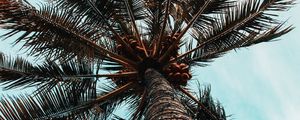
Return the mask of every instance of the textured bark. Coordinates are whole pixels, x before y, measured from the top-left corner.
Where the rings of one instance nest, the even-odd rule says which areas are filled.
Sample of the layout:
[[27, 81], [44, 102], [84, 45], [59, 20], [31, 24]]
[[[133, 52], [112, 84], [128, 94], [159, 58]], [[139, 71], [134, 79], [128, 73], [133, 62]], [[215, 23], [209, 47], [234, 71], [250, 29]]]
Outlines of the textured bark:
[[146, 107], [145, 119], [148, 120], [163, 120], [167, 119], [178, 120], [191, 120], [191, 118], [189, 117], [185, 108], [181, 103], [177, 97], [176, 98], [175, 92], [171, 85], [169, 83], [160, 73], [153, 69], [148, 69], [145, 73], [145, 82], [148, 92], [148, 96], [147, 98], [148, 104]]

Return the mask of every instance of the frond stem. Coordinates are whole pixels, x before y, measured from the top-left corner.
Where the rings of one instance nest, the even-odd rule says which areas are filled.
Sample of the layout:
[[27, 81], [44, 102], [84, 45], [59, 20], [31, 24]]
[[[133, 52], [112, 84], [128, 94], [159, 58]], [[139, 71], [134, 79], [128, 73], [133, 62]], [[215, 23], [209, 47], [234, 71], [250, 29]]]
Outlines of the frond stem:
[[159, 37], [160, 38], [156, 41], [154, 45], [153, 52], [152, 56], [155, 57], [158, 53], [161, 46], [161, 41], [164, 33], [168, 18], [170, 5], [171, 0], [167, 0], [166, 10], [165, 13], [164, 18], [163, 25], [160, 32]]
[[[115, 78], [119, 77], [117, 78], [122, 77], [126, 77], [130, 76], [137, 75], [137, 72], [125, 72], [121, 73], [109, 74], [103, 74], [89, 75], [77, 75], [73, 77], [81, 77], [88, 78], [92, 78], [96, 77], [97, 78], [102, 77]], [[71, 75], [70, 77], [72, 77]]]
[[168, 49], [163, 56], [159, 58], [159, 60], [160, 62], [166, 60], [164, 59], [168, 59], [167, 58], [170, 53], [180, 40], [185, 34], [189, 29], [195, 22], [204, 11], [208, 6], [210, 2], [211, 3], [212, 0], [209, 0], [205, 2], [204, 6], [200, 9], [199, 10], [196, 15], [194, 15], [192, 19], [187, 25], [180, 33], [178, 37], [176, 39]]
[[138, 41], [142, 47], [147, 58], [149, 56], [145, 46], [142, 40], [141, 39], [139, 32], [137, 28], [137, 26], [135, 22], [134, 14], [131, 7], [130, 8], [129, 0], [124, 0], [126, 5], [126, 7], [130, 15], [130, 18], [134, 28], [136, 36], [138, 40]]
[[134, 82], [130, 82], [122, 86], [117, 89], [112, 91], [109, 93], [99, 97], [95, 100], [97, 103], [103, 101], [107, 100], [113, 96], [115, 96], [131, 88], [135, 83]]

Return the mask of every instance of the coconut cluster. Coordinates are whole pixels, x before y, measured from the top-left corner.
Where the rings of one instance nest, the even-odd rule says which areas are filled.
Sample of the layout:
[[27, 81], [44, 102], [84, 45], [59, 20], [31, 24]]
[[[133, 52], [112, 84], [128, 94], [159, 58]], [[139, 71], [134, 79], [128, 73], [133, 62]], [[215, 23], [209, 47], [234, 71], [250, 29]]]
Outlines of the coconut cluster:
[[190, 80], [192, 76], [189, 70], [189, 66], [188, 65], [184, 63], [174, 62], [175, 63], [171, 63], [168, 67], [163, 70], [165, 74], [166, 75], [169, 82], [174, 84], [175, 85], [186, 85], [188, 80]]
[[[128, 36], [122, 37], [123, 41], [126, 41], [124, 42], [129, 43], [130, 46], [133, 50], [134, 51], [139, 55], [142, 57], [146, 57], [145, 56], [144, 50], [142, 46], [137, 40], [134, 36], [130, 35], [126, 35]], [[127, 50], [126, 52], [126, 47], [121, 44], [117, 44], [117, 47], [116, 48], [119, 54], [120, 54], [127, 58], [134, 60], [134, 57], [129, 54]], [[145, 45], [145, 41], [143, 41], [144, 43]]]
[[[174, 51], [173, 49], [168, 55], [169, 59], [168, 61], [163, 61], [161, 62], [163, 63], [158, 63], [163, 66], [159, 69], [167, 79], [170, 83], [176, 86], [181, 85], [186, 85], [188, 80], [190, 80], [192, 76], [190, 72], [189, 67], [186, 63], [178, 62], [169, 63], [167, 62], [170, 61], [174, 59], [178, 56], [178, 51], [180, 48], [178, 43], [177, 45], [173, 46]], [[142, 46], [136, 38], [132, 35], [126, 35], [128, 36], [123, 36], [122, 38], [124, 42], [129, 43], [128, 45], [132, 48], [134, 52], [144, 60], [148, 59], [145, 54], [144, 48]], [[159, 58], [166, 53], [170, 47], [177, 38], [179, 35], [179, 33], [174, 33], [176, 34], [164, 36], [162, 41], [161, 42], [161, 47], [159, 51], [157, 56], [151, 56], [150, 54], [150, 57], [156, 57], [151, 59], [156, 61], [157, 63]], [[127, 58], [132, 60], [137, 61], [137, 57], [131, 55], [124, 45], [120, 44], [116, 44], [116, 51], [121, 55]], [[119, 78], [114, 80], [117, 85], [121, 85], [125, 84], [130, 81], [134, 80], [138, 80], [138, 78], [130, 77], [126, 77], [128, 78]], [[145, 43], [144, 44], [148, 53], [151, 53], [152, 51], [151, 47], [147, 47], [149, 46], [145, 41], [141, 41]], [[119, 73], [126, 72], [130, 72], [130, 70], [120, 70]], [[164, 63], [168, 65], [163, 67]], [[148, 64], [147, 63], [143, 63], [143, 61], [140, 62], [144, 64]], [[142, 84], [141, 80], [138, 81]]]

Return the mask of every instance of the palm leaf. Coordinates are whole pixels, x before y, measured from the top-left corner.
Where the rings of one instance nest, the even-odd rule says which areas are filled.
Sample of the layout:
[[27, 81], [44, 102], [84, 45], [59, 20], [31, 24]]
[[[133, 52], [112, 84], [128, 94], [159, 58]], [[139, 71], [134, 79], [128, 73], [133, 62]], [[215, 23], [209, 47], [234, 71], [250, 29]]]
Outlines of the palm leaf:
[[106, 49], [110, 47], [104, 47], [102, 39], [96, 34], [101, 34], [101, 29], [94, 25], [90, 25], [86, 22], [82, 22], [83, 16], [79, 17], [77, 16], [73, 17], [72, 11], [68, 10], [62, 10], [52, 5], [42, 6], [41, 10], [39, 11], [27, 5], [13, 1], [8, 1], [7, 4], [2, 4], [1, 14], [4, 14], [1, 18], [4, 22], [2, 23], [5, 29], [14, 29], [9, 32], [3, 36], [9, 37], [18, 33], [22, 31], [26, 31], [14, 42], [18, 43], [22, 40], [26, 41], [25, 42], [24, 47], [30, 47], [32, 55], [39, 55], [43, 54], [47, 57], [52, 59], [61, 58], [68, 59], [66, 58], [83, 57], [103, 59], [118, 62], [128, 66], [128, 63], [134, 63]]
[[[189, 112], [190, 116], [192, 116], [193, 119], [199, 120], [203, 119], [208, 120], [226, 120], [228, 116], [226, 116], [224, 108], [221, 106], [219, 102], [215, 102], [212, 98], [210, 94], [211, 89], [210, 88], [209, 86], [204, 88], [200, 86], [199, 82], [197, 85], [197, 89], [196, 89], [192, 91], [187, 91], [190, 93], [196, 93], [197, 98], [193, 98], [190, 97], [185, 94], [184, 93], [180, 94], [182, 103], [183, 103]], [[201, 105], [198, 104], [201, 103]]]
[[[269, 31], [274, 31], [273, 27], [274, 28], [279, 28], [275, 26], [282, 26], [280, 21], [276, 20], [277, 19], [272, 18], [273, 14], [266, 12], [271, 11], [282, 11], [287, 9], [293, 4], [294, 0], [287, 1], [277, 0], [267, 0], [261, 1], [257, 0], [255, 1], [246, 1], [239, 4], [238, 7], [232, 8], [228, 8], [227, 12], [229, 12], [228, 14], [220, 15], [218, 20], [213, 23], [211, 29], [207, 29], [206, 28], [207, 32], [199, 32], [195, 38], [198, 42], [197, 46], [176, 58], [179, 59], [189, 54], [195, 52], [193, 56], [194, 58], [198, 58], [199, 56], [206, 55], [212, 52], [219, 51], [223, 53], [222, 50], [228, 50], [235, 49], [231, 47], [233, 46], [236, 48], [243, 47], [234, 45], [238, 43], [242, 43], [250, 37], [254, 35], [260, 36]], [[285, 33], [291, 30], [291, 26], [287, 28], [282, 28], [284, 32], [281, 32], [277, 29], [274, 33], [278, 32], [279, 33]], [[261, 42], [256, 41], [256, 44]], [[216, 56], [211, 58], [218, 57]]]
[[[121, 87], [116, 86], [116, 84], [111, 82], [108, 83], [103, 85], [101, 85], [99, 92], [101, 93], [97, 96], [101, 96], [97, 99], [101, 98], [103, 99], [101, 104], [100, 107], [102, 109], [103, 113], [101, 116], [103, 120], [104, 119], [110, 117], [115, 110], [123, 104], [134, 104], [136, 97], [138, 97], [135, 90], [130, 89], [127, 87], [131, 87], [135, 85], [131, 83], [130, 83]], [[122, 90], [119, 90], [120, 89]], [[115, 91], [117, 92], [114, 92]]]
[[[74, 117], [83, 116], [87, 114], [91, 114], [92, 113], [88, 110], [94, 106], [88, 105], [83, 105], [81, 104], [90, 101], [95, 98], [95, 94], [91, 95], [86, 95], [84, 99], [79, 99], [75, 97], [76, 93], [72, 92], [73, 90], [63, 87], [57, 86], [50, 92], [42, 92], [37, 95], [34, 97], [26, 95], [21, 95], [17, 97], [7, 97], [9, 98], [4, 97], [1, 99], [0, 112], [6, 118], [10, 120], [14, 120], [35, 119], [39, 119], [60, 118], [66, 116], [70, 116]], [[66, 111], [64, 110], [69, 109]]]
[[224, 9], [226, 9], [229, 7], [233, 7], [234, 5], [233, 6], [234, 1], [226, 0], [208, 0], [211, 2], [207, 5], [204, 4], [208, 1], [200, 0], [195, 0], [179, 1], [179, 0], [175, 2], [181, 7], [178, 9], [181, 9], [183, 18], [186, 22], [188, 22], [192, 20], [194, 15], [196, 15], [199, 10], [205, 8], [203, 12], [203, 14], [201, 14], [199, 18], [198, 18], [193, 26], [194, 28], [199, 30], [203, 30], [207, 29], [208, 24], [209, 24], [214, 21], [213, 17], [210, 16], [213, 14], [220, 14], [224, 13]]
[[18, 87], [29, 87], [38, 85], [41, 88], [38, 90], [49, 89], [60, 83], [69, 86], [75, 86], [78, 90], [82, 90], [84, 91], [90, 88], [90, 87], [98, 78], [102, 77], [115, 78], [136, 75], [136, 72], [127, 72], [115, 74], [100, 74], [94, 73], [94, 69], [93, 63], [82, 61], [77, 61], [75, 60], [67, 62], [59, 63], [48, 61], [41, 65], [34, 65], [27, 61], [19, 57], [15, 59], [8, 59], [4, 54], [0, 53], [0, 82], [7, 85], [4, 89], [10, 89]]
[[282, 29], [282, 24], [277, 26], [276, 26], [268, 31], [265, 32], [259, 35], [253, 35], [251, 34], [242, 40], [240, 40], [232, 45], [225, 48], [222, 48], [216, 51], [207, 53], [205, 54], [200, 55], [202, 56], [196, 57], [194, 55], [194, 58], [187, 61], [190, 61], [188, 62], [195, 61], [199, 61], [206, 62], [209, 60], [214, 59], [212, 58], [217, 58], [223, 55], [229, 51], [240, 47], [246, 47], [255, 44], [263, 42], [268, 42], [275, 39], [292, 30], [294, 28], [290, 27], [289, 27]]
[[[102, 16], [98, 16], [100, 15], [89, 5], [89, 1], [87, 0], [53, 0], [58, 7], [66, 7], [73, 10], [75, 14], [83, 14], [89, 18], [85, 20], [94, 23], [101, 23], [102, 25], [107, 24], [104, 22], [108, 20], [112, 20], [115, 18], [127, 19], [128, 21], [129, 16], [128, 12], [127, 12], [125, 4], [126, 4], [124, 0], [105, 0], [97, 1], [94, 3], [97, 9], [98, 9]], [[134, 1], [129, 2], [131, 3], [133, 12], [136, 20], [138, 20], [144, 18], [143, 9], [143, 1], [132, 0]]]
[[[95, 86], [93, 91], [87, 91], [84, 93], [78, 93], [77, 88], [69, 87], [58, 85], [50, 91], [46, 91], [40, 92], [34, 96], [27, 96], [21, 95], [21, 96], [8, 99], [4, 98], [0, 100], [0, 113], [6, 118], [14, 120], [33, 119], [60, 119], [67, 118], [71, 119], [88, 118], [107, 119], [118, 105], [120, 105], [123, 101], [127, 101], [130, 97], [128, 90], [132, 84], [127, 84], [120, 88], [114, 87], [110, 87], [110, 91], [102, 91], [100, 95], [96, 99], [96, 95]], [[126, 91], [125, 94], [120, 94]]]

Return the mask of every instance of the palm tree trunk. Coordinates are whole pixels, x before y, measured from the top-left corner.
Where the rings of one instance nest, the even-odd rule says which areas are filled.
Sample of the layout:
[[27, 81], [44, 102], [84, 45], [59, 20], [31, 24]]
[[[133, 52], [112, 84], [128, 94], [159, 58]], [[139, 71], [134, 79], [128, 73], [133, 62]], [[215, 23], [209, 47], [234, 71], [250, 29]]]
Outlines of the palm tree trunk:
[[174, 120], [178, 119], [183, 120], [191, 120], [191, 118], [189, 117], [185, 108], [181, 103], [179, 99], [176, 97], [175, 92], [171, 85], [170, 84], [160, 73], [153, 69], [147, 69], [145, 73], [145, 82], [148, 94], [147, 101], [145, 117], [146, 120], [161, 120], [170, 119]]

